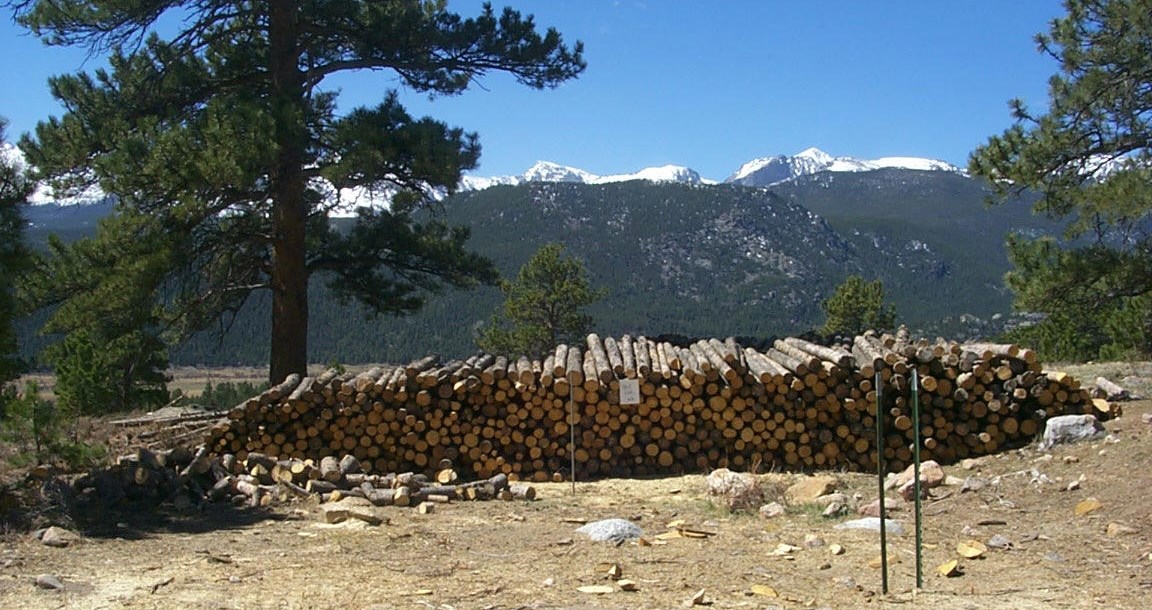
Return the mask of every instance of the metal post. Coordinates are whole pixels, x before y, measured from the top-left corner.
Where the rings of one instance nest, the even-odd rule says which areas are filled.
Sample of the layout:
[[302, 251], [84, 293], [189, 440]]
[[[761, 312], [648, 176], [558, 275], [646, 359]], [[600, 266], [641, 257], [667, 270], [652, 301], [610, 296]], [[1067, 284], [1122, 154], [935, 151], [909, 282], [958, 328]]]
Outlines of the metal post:
[[885, 483], [886, 466], [884, 456], [885, 440], [883, 403], [882, 396], [881, 374], [877, 372], [875, 376], [874, 390], [876, 395], [876, 443], [878, 478], [880, 524], [881, 565], [882, 573], [882, 590], [883, 594], [888, 594], [888, 572], [886, 532]]
[[569, 387], [569, 418], [570, 440], [570, 461], [572, 489], [573, 496], [576, 494], [576, 484], [575, 433], [576, 423], [574, 401], [574, 387]]
[[923, 585], [922, 566], [922, 526], [920, 464], [921, 427], [919, 421], [919, 388], [918, 371], [913, 367], [912, 374], [912, 417], [914, 432], [914, 444], [913, 449], [914, 471], [915, 517], [915, 533], [916, 585], [917, 589], [921, 589]]

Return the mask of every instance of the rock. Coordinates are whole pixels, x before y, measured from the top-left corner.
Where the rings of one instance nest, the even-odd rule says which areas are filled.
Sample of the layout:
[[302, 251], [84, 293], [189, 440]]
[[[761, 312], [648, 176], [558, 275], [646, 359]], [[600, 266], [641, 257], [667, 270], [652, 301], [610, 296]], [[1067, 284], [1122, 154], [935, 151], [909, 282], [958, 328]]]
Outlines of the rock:
[[1109, 537], [1113, 537], [1121, 535], [1135, 534], [1140, 531], [1136, 528], [1115, 522], [1111, 522], [1107, 525], [1106, 532]]
[[324, 516], [325, 522], [329, 524], [336, 524], [351, 519], [356, 519], [371, 525], [379, 525], [387, 520], [378, 513], [378, 509], [371, 504], [367, 499], [356, 497], [346, 497], [338, 501], [321, 506], [321, 510]]
[[972, 491], [971, 492], [979, 491], [990, 484], [990, 480], [980, 477], [968, 477], [963, 483], [960, 488], [960, 493]]
[[1069, 482], [1066, 487], [1066, 491], [1074, 491], [1080, 489], [1081, 484], [1079, 480], [1074, 480]]
[[779, 543], [773, 550], [768, 553], [769, 555], [778, 556], [786, 556], [801, 550], [801, 547], [799, 547], [785, 543]]
[[[879, 518], [869, 517], [858, 519], [838, 524], [833, 529], [861, 529], [879, 531], [881, 526], [881, 522]], [[904, 529], [901, 523], [891, 519], [885, 519], [884, 524], [887, 533], [898, 535], [904, 535]]]
[[945, 486], [954, 487], [963, 485], [966, 479], [951, 475], [947, 475], [944, 480], [942, 484]]
[[57, 576], [50, 574], [41, 574], [35, 577], [34, 582], [35, 586], [42, 589], [53, 590], [63, 590], [65, 587], [64, 583]]
[[843, 546], [836, 543], [832, 543], [828, 548], [830, 554], [838, 556], [844, 554], [845, 550]]
[[575, 531], [588, 535], [591, 540], [598, 541], [610, 541], [618, 544], [626, 541], [640, 538], [643, 534], [641, 528], [630, 521], [623, 519], [616, 518], [591, 522], [576, 529]]
[[1102, 508], [1102, 503], [1095, 498], [1088, 498], [1078, 503], [1074, 508], [1074, 515], [1080, 517], [1092, 513]]
[[760, 505], [764, 499], [764, 494], [758, 478], [750, 473], [740, 473], [731, 471], [725, 468], [721, 468], [711, 472], [705, 479], [707, 495], [712, 498], [716, 499], [730, 511], [749, 510]]
[[1042, 440], [1039, 446], [1040, 450], [1045, 450], [1055, 445], [1074, 443], [1102, 438], [1106, 435], [1103, 425], [1091, 414], [1083, 415], [1067, 415], [1054, 417], [1047, 420]]
[[[877, 499], [869, 503], [860, 506], [857, 512], [862, 516], [880, 518], [880, 501], [878, 497]], [[903, 503], [901, 499], [897, 498], [886, 498], [885, 503], [885, 511], [889, 513], [897, 511], [903, 510]]]
[[40, 536], [40, 540], [44, 545], [57, 548], [62, 548], [67, 547], [80, 541], [80, 536], [74, 532], [57, 526], [53, 526], [44, 530]]
[[[920, 482], [922, 491], [934, 488], [942, 484], [945, 478], [945, 473], [938, 463], [933, 460], [921, 462], [920, 469]], [[915, 475], [914, 469], [916, 465], [911, 465], [897, 476], [894, 486], [898, 488], [901, 496], [906, 500], [914, 500], [915, 488], [913, 479]]]
[[777, 502], [771, 502], [771, 503], [761, 506], [758, 513], [764, 518], [773, 518], [781, 516], [785, 514], [786, 510], [784, 506]]
[[839, 502], [832, 502], [826, 506], [821, 515], [826, 518], [834, 518], [847, 511], [847, 507], [843, 504]]
[[811, 503], [821, 506], [826, 507], [833, 503], [837, 503], [844, 505], [848, 503], [849, 499], [847, 495], [843, 493], [836, 492], [820, 496], [814, 499]]
[[990, 538], [986, 544], [990, 548], [994, 548], [1003, 550], [1007, 550], [1013, 547], [1013, 543], [1006, 537], [999, 534], [995, 534]]
[[985, 458], [967, 458], [961, 461], [961, 468], [968, 470], [972, 470], [977, 469], [983, 466], [985, 462]]
[[804, 539], [803, 545], [807, 548], [817, 548], [825, 546], [825, 542], [824, 539], [817, 535], [813, 534], [807, 534]]
[[818, 476], [807, 477], [789, 487], [785, 492], [785, 498], [788, 503], [794, 505], [811, 502], [834, 491], [837, 479], [828, 475], [816, 475]]

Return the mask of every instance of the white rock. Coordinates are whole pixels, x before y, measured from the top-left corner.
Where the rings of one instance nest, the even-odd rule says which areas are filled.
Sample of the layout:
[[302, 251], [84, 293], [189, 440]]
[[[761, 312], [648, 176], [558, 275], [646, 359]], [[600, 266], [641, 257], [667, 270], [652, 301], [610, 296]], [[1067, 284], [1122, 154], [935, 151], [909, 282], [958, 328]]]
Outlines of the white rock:
[[1067, 415], [1054, 417], [1047, 420], [1043, 437], [1039, 447], [1042, 451], [1059, 444], [1067, 444], [1100, 439], [1106, 435], [1103, 425], [1091, 414], [1083, 415]]

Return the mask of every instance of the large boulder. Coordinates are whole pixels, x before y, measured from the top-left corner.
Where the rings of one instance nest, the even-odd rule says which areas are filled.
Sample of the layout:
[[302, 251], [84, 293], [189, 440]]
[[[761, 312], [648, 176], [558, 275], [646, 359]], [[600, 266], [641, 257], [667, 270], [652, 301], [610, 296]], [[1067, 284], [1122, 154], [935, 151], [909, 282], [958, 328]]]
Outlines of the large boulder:
[[1059, 444], [1068, 444], [1099, 439], [1105, 436], [1106, 432], [1103, 426], [1094, 415], [1085, 414], [1083, 415], [1066, 415], [1054, 417], [1047, 420], [1042, 440], [1039, 447], [1042, 451]]

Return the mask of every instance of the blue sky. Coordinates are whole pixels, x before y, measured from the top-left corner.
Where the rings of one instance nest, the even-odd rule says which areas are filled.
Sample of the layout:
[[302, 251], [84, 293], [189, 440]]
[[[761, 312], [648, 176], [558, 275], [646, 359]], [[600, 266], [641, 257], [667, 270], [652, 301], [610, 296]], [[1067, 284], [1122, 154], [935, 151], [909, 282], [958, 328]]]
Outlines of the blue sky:
[[[1047, 80], [1057, 69], [1056, 62], [1036, 52], [1033, 37], [1063, 12], [1057, 0], [962, 0], [957, 2], [816, 0], [802, 2], [778, 0], [531, 0], [502, 2], [534, 16], [539, 26], [555, 26], [568, 41], [583, 40], [588, 68], [580, 78], [553, 90], [535, 91], [495, 74], [461, 96], [434, 99], [401, 90], [412, 114], [428, 115], [479, 134], [484, 153], [476, 175], [519, 174], [538, 160], [550, 160], [600, 174], [625, 173], [665, 164], [685, 165], [712, 179], [723, 179], [754, 157], [796, 153], [813, 145], [833, 155], [872, 158], [887, 156], [929, 157], [964, 166], [971, 150], [1011, 124], [1007, 101], [1018, 96], [1036, 108], [1045, 105]], [[98, 67], [82, 50], [46, 47], [12, 24], [7, 14], [0, 24], [0, 115], [10, 119], [9, 140], [62, 111], [48, 93], [49, 75]], [[329, 83], [342, 91], [341, 105], [374, 104], [399, 81], [385, 73], [364, 73]], [[450, 8], [464, 15], [476, 14], [481, 2], [450, 0]]]

